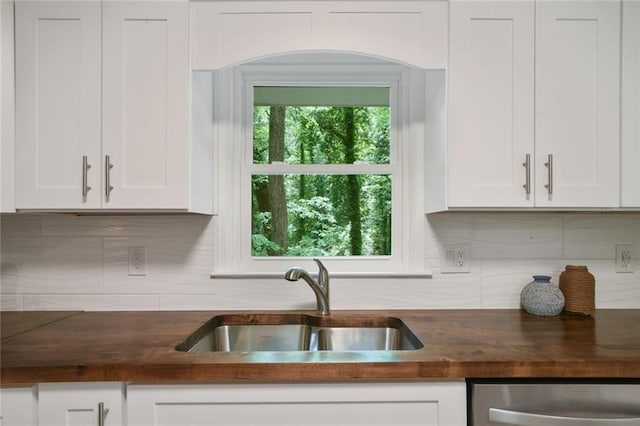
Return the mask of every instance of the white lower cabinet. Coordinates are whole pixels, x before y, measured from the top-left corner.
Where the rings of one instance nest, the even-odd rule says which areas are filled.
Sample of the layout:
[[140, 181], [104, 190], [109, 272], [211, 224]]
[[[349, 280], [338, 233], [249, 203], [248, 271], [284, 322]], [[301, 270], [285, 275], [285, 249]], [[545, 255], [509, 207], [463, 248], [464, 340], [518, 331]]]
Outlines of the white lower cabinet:
[[75, 383], [45, 383], [36, 386], [0, 389], [0, 426], [143, 426], [214, 425], [255, 426], [262, 425], [285, 426], [341, 426], [358, 425], [383, 426], [466, 426], [466, 386], [464, 380], [432, 382], [279, 384], [226, 384], [158, 385], [128, 384], [121, 382]]
[[95, 425], [118, 426], [125, 424], [124, 414], [125, 388], [123, 382], [106, 382], [92, 383], [50, 383], [38, 385], [38, 424], [42, 426], [91, 426]]
[[0, 426], [37, 426], [37, 390], [36, 386], [25, 387], [5, 388], [0, 389]]
[[128, 424], [138, 426], [150, 425], [159, 426], [182, 425], [200, 426], [216, 424], [241, 426], [246, 425], [302, 426], [321, 425], [379, 425], [466, 426], [466, 394], [464, 381], [447, 382], [392, 383], [257, 384], [223, 385], [133, 385], [127, 386], [127, 414]]

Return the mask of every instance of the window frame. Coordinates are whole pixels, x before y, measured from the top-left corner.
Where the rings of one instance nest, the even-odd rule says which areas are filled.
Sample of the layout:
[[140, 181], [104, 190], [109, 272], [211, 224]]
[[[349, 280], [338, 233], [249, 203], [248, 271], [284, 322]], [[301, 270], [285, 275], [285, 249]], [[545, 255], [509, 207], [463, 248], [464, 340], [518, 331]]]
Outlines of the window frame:
[[[311, 257], [251, 257], [251, 174], [299, 174], [302, 170], [334, 172], [353, 171], [359, 173], [390, 174], [392, 178], [392, 254], [388, 256], [364, 256], [322, 257], [332, 276], [358, 277], [401, 276], [430, 276], [425, 270], [424, 248], [423, 173], [424, 117], [424, 96], [420, 97], [420, 90], [424, 95], [424, 74], [420, 70], [397, 64], [376, 62], [371, 64], [246, 64], [217, 72], [214, 81], [214, 138], [217, 148], [218, 210], [216, 232], [216, 256], [213, 277], [226, 278], [259, 277], [281, 277], [285, 270], [294, 264], [311, 265]], [[350, 86], [390, 87], [390, 164], [327, 165], [253, 164], [253, 86]]]

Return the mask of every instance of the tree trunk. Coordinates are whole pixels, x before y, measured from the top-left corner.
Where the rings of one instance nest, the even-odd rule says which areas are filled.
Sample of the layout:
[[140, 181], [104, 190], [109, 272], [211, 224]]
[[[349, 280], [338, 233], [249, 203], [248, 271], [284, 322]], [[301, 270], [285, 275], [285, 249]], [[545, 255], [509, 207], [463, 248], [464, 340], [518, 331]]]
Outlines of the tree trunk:
[[[270, 239], [282, 248], [281, 252], [273, 253], [269, 255], [281, 255], [286, 253], [288, 244], [287, 234], [288, 224], [284, 176], [280, 175], [270, 175], [268, 179], [268, 186], [269, 200], [272, 223]], [[285, 107], [280, 106], [276, 107], [270, 107], [269, 131], [269, 163], [276, 161], [284, 161], [285, 149], [284, 139], [285, 133]]]
[[[303, 238], [306, 235], [307, 221], [303, 215], [297, 215], [296, 220], [296, 227], [295, 244], [298, 244]], [[307, 182], [306, 181], [306, 175], [300, 174], [298, 177], [298, 199], [303, 200], [307, 198], [306, 193]], [[299, 138], [299, 156], [301, 164], [306, 164], [305, 151], [305, 138]]]
[[[351, 255], [362, 255], [362, 238], [361, 225], [360, 202], [360, 188], [357, 175], [347, 175], [347, 195], [348, 213], [350, 224], [350, 235]], [[355, 121], [354, 108], [345, 108], [345, 162], [352, 165], [355, 161]]]

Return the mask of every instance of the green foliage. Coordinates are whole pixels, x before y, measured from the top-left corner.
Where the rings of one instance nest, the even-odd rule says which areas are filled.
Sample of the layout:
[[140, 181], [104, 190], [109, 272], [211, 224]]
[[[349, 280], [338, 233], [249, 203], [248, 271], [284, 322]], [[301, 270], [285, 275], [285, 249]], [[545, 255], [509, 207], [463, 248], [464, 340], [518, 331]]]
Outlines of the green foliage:
[[[286, 252], [268, 238], [273, 222], [268, 203], [267, 176], [255, 175], [253, 181], [252, 255], [257, 256], [281, 255], [301, 256], [391, 255], [391, 179], [389, 175], [287, 175], [285, 180], [288, 244]], [[390, 160], [389, 109], [377, 107], [287, 107], [285, 117], [285, 162], [292, 164], [348, 164], [357, 162], [388, 164]], [[269, 140], [269, 107], [254, 107], [254, 136], [253, 145], [254, 163], [268, 164]]]
[[275, 243], [269, 240], [265, 235], [261, 234], [252, 234], [252, 249], [255, 256], [269, 256], [272, 252], [277, 251], [282, 251], [281, 247]]

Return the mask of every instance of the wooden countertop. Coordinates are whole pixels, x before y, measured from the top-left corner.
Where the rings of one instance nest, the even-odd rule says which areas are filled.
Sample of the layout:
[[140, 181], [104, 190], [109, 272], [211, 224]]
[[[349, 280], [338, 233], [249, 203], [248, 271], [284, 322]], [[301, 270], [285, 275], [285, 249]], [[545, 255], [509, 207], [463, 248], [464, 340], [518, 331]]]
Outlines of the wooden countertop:
[[[332, 317], [392, 316], [401, 319], [425, 343], [421, 350], [384, 352], [311, 352], [187, 353], [175, 351], [175, 346], [211, 318], [225, 312], [102, 312], [65, 313], [53, 320], [50, 312], [30, 313], [2, 312], [1, 379], [3, 384], [69, 381], [194, 382], [384, 380], [506, 377], [640, 378], [640, 310], [599, 310], [594, 317], [561, 316], [555, 317], [537, 317], [520, 310], [410, 310], [378, 311], [333, 311]], [[32, 324], [44, 319], [37, 327], [29, 326], [17, 332], [18, 327], [4, 325], [19, 322], [21, 317]]]
[[4, 340], [16, 335], [42, 326], [81, 312], [82, 311], [48, 311], [44, 312], [23, 311], [19, 312], [0, 312], [0, 340]]

